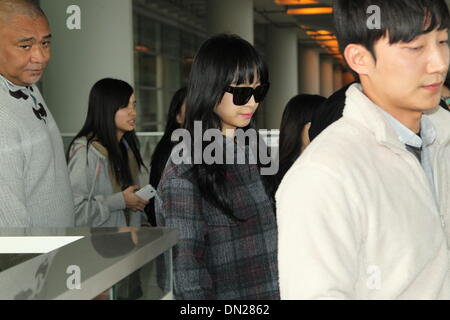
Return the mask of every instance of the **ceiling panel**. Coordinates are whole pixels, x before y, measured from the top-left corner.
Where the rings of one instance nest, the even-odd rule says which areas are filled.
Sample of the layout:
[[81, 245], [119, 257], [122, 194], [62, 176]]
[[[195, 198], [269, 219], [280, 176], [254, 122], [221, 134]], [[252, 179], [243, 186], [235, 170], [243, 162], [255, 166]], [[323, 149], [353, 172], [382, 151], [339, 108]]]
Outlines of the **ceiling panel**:
[[[333, 32], [334, 29], [331, 15], [289, 15], [285, 13], [288, 6], [275, 4], [275, 0], [253, 0], [255, 9], [255, 22], [258, 24], [271, 24], [278, 27], [285, 28], [297, 28], [300, 30], [301, 26], [319, 30], [328, 30]], [[207, 0], [134, 0], [153, 7], [170, 15], [175, 15], [184, 21], [192, 23], [199, 27], [203, 28], [206, 32], [207, 8]], [[334, 0], [317, 0], [318, 5], [331, 6]], [[310, 39], [305, 33], [300, 31], [299, 36], [299, 40], [306, 40]], [[446, 1], [450, 8], [450, 0], [446, 0]], [[298, 3], [301, 0], [291, 0]]]

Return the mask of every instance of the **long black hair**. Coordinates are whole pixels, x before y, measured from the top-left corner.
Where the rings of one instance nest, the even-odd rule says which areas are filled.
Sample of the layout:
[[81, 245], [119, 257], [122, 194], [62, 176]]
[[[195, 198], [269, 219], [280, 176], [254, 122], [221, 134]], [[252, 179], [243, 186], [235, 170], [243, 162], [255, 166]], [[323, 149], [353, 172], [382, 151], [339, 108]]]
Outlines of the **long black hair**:
[[[171, 101], [168, 113], [166, 126], [163, 136], [157, 145], [153, 152], [150, 167], [151, 167], [149, 183], [156, 189], [158, 186], [167, 161], [170, 157], [171, 151], [175, 143], [171, 139], [172, 133], [177, 129], [182, 127], [182, 124], [178, 123], [177, 117], [180, 113], [187, 94], [187, 88], [183, 87], [175, 93]], [[145, 211], [152, 226], [156, 226], [155, 210], [154, 203], [154, 198], [152, 198], [147, 206], [146, 205]]]
[[178, 123], [177, 117], [180, 113], [187, 94], [187, 88], [183, 87], [176, 92], [172, 98], [169, 108], [164, 134], [153, 151], [151, 163], [151, 168], [150, 183], [155, 189], [157, 188], [167, 161], [170, 156], [171, 151], [175, 143], [171, 140], [172, 134], [175, 130], [182, 127], [182, 124]]
[[88, 111], [86, 120], [82, 128], [72, 141], [68, 149], [68, 157], [72, 145], [76, 139], [83, 137], [87, 137], [87, 152], [92, 142], [97, 141], [106, 148], [108, 155], [108, 159], [117, 181], [123, 188], [132, 185], [133, 181], [128, 161], [128, 152], [123, 142], [125, 140], [135, 157], [139, 168], [145, 167], [139, 151], [139, 143], [135, 131], [126, 132], [120, 142], [117, 139], [117, 131], [115, 123], [115, 115], [118, 110], [128, 106], [130, 98], [134, 91], [132, 87], [125, 81], [115, 79], [105, 78], [97, 82], [90, 91]]
[[324, 130], [333, 123], [342, 118], [345, 105], [346, 97], [346, 93], [349, 87], [356, 82], [352, 82], [336, 91], [325, 101], [320, 105], [314, 114], [309, 132], [309, 137], [312, 142], [323, 130]]
[[[262, 84], [268, 83], [268, 70], [261, 56], [250, 43], [235, 35], [220, 34], [205, 41], [195, 56], [190, 75], [186, 103], [187, 108], [185, 126], [194, 139], [194, 121], [201, 121], [203, 133], [209, 129], [221, 129], [221, 119], [214, 111], [216, 106], [220, 103], [224, 95], [224, 88], [232, 84], [250, 84], [258, 80]], [[203, 163], [194, 165], [194, 174], [198, 183], [202, 197], [221, 210], [227, 215], [235, 219], [231, 205], [232, 201], [229, 197], [229, 192], [226, 185], [226, 165], [214, 163], [210, 165]], [[254, 126], [252, 122], [248, 127], [242, 129], [247, 130]]]
[[299, 156], [303, 147], [302, 134], [304, 128], [306, 124], [312, 122], [313, 117], [315, 112], [318, 108], [327, 98], [317, 95], [299, 94], [291, 99], [287, 104], [284, 110], [280, 127], [279, 150], [279, 170], [275, 178], [275, 191], [286, 173]]

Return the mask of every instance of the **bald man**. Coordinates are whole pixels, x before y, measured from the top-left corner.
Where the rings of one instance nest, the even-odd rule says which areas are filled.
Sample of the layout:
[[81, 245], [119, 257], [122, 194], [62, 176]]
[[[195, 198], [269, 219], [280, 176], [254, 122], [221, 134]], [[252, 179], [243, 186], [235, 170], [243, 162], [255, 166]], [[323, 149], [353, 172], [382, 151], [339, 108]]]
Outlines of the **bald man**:
[[28, 0], [0, 0], [0, 228], [11, 227], [74, 227], [74, 208], [72, 195], [60, 132], [35, 83], [39, 81], [50, 59], [51, 32], [48, 21], [41, 9]]

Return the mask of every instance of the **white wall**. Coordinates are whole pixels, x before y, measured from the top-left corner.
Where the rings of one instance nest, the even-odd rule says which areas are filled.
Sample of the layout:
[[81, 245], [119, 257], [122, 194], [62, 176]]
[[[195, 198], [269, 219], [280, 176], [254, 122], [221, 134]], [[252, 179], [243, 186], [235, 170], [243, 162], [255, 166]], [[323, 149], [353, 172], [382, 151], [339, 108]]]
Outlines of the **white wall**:
[[[132, 0], [41, 0], [41, 6], [48, 18], [51, 26], [53, 36], [52, 45], [52, 59], [43, 80], [43, 93], [47, 103], [60, 128], [61, 132], [74, 133], [79, 131], [86, 118], [89, 91], [94, 83], [104, 77], [112, 77], [126, 81], [133, 85], [134, 81], [133, 48]], [[72, 3], [81, 7], [81, 30], [69, 30], [66, 25], [66, 20], [71, 16], [65, 12]]]

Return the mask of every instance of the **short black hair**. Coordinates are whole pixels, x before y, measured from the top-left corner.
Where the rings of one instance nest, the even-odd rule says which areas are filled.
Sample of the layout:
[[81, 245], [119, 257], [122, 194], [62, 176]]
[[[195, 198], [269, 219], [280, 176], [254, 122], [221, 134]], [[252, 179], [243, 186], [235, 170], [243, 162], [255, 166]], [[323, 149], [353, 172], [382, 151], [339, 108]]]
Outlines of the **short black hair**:
[[[362, 45], [370, 51], [375, 59], [374, 45], [376, 41], [389, 34], [390, 45], [400, 42], [411, 42], [418, 36], [428, 33], [434, 30], [444, 30], [450, 28], [450, 17], [448, 7], [444, 0], [335, 0], [333, 14], [336, 34], [339, 44], [340, 51], [343, 54], [346, 47], [350, 44], [358, 44]], [[374, 5], [379, 7], [381, 16], [380, 29], [370, 29], [367, 22], [371, 14], [367, 12], [369, 7]]]

